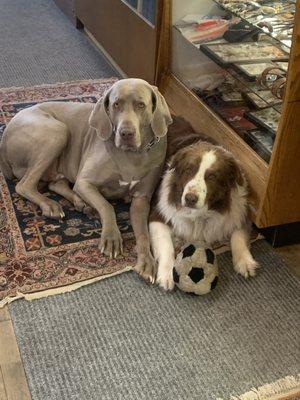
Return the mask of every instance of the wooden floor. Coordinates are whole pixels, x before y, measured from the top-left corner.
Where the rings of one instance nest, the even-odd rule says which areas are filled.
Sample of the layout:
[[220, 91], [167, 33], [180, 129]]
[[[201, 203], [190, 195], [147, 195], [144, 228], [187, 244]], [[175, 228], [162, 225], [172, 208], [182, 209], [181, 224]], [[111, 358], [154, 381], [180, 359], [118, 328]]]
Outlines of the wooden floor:
[[292, 273], [299, 277], [300, 279], [300, 244], [297, 244], [297, 245], [281, 247], [281, 248], [274, 249], [276, 253], [278, 253], [281, 257], [286, 263], [289, 267]]
[[29, 390], [26, 379], [22, 362], [16, 340], [11, 319], [7, 306], [0, 310], [0, 400], [27, 400], [31, 399]]
[[[14, 332], [12, 323], [8, 309], [7, 306], [0, 310], [0, 400], [30, 400], [31, 398], [19, 351]], [[296, 275], [300, 278], [300, 244], [281, 248], [275, 250], [286, 262], [292, 273]], [[295, 397], [295, 393], [289, 393], [279, 396], [274, 396], [274, 400], [295, 400], [300, 398], [300, 390]]]

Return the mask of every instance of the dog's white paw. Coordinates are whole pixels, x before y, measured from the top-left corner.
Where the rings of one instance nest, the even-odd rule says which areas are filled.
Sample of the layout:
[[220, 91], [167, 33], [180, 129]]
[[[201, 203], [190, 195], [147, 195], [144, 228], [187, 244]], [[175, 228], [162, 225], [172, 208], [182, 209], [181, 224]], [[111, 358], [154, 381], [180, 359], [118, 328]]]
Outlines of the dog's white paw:
[[251, 255], [247, 255], [247, 256], [242, 257], [238, 260], [234, 262], [234, 268], [236, 272], [237, 272], [246, 278], [255, 276], [257, 271], [256, 271], [259, 266], [259, 264], [255, 261]]
[[162, 273], [158, 273], [156, 281], [157, 284], [165, 290], [168, 291], [170, 291], [174, 289], [174, 282], [172, 273], [172, 269], [171, 271], [164, 272]]

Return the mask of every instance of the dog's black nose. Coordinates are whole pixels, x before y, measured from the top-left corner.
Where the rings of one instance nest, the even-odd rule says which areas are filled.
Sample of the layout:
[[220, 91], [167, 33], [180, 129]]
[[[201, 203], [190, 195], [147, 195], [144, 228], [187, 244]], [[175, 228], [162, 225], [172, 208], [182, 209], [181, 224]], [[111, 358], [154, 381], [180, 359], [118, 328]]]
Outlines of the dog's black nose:
[[134, 130], [128, 129], [123, 129], [120, 133], [122, 139], [130, 140], [134, 138], [134, 134], [135, 134]]
[[192, 193], [187, 193], [185, 196], [185, 202], [188, 207], [194, 207], [198, 200], [198, 196], [196, 194]]

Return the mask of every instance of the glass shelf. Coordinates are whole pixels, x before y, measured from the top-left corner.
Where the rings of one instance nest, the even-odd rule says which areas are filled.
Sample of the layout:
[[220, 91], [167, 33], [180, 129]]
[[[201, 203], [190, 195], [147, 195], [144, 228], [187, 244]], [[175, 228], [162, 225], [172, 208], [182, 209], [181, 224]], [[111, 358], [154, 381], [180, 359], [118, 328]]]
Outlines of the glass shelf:
[[229, 69], [226, 73], [223, 83], [213, 90], [200, 90], [196, 88], [192, 89], [202, 101], [206, 104], [237, 132], [266, 162], [269, 162], [280, 117], [280, 113], [282, 101], [271, 95], [269, 91], [263, 89], [256, 84], [245, 84], [240, 76], [234, 70]]
[[[282, 95], [283, 90], [278, 92], [279, 85], [283, 83], [288, 70], [289, 57], [292, 35], [295, 12], [296, 0], [254, 0], [250, 1], [230, 0], [198, 0], [198, 2], [180, 3], [181, 10], [173, 27], [172, 71], [180, 80], [217, 114], [267, 162], [269, 162], [281, 115], [283, 100], [275, 96]], [[269, 66], [276, 69], [269, 72], [263, 83], [260, 76]], [[276, 81], [278, 85], [272, 85]]]
[[[180, 47], [178, 61], [183, 63], [180, 74], [176, 74], [182, 82], [195, 92], [197, 96], [233, 128], [266, 162], [270, 160], [272, 149], [278, 126], [283, 101], [274, 96], [269, 89], [261, 85], [257, 80], [257, 76], [268, 66], [280, 67], [286, 71], [288, 67], [288, 53], [283, 62], [280, 58], [274, 62], [272, 54], [268, 60], [263, 60], [259, 63], [251, 59], [239, 61], [235, 63], [221, 63], [207, 51], [203, 52], [203, 47], [214, 45], [226, 46], [228, 42], [221, 38], [210, 42], [199, 44], [191, 43], [175, 26], [173, 30], [174, 42], [181, 42]], [[276, 40], [269, 37], [269, 43], [272, 47], [272, 42], [280, 49]], [[190, 62], [188, 58], [193, 58], [193, 65], [184, 65], [184, 60]], [[204, 87], [203, 82], [210, 79], [211, 87]], [[188, 51], [194, 51], [193, 56], [191, 57]], [[189, 50], [184, 50], [186, 46]]]
[[224, 10], [233, 14], [240, 18], [244, 21], [258, 28], [263, 32], [288, 47], [291, 47], [292, 37], [294, 22], [296, 4], [296, 0], [275, 1], [265, 0], [246, 1], [234, 0], [212, 0]]

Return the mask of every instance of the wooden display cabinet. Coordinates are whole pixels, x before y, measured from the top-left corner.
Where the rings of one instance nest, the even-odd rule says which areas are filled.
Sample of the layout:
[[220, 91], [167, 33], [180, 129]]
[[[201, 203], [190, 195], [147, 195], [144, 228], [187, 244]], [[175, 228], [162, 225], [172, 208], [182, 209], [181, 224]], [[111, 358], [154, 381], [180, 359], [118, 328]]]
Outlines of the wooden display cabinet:
[[153, 84], [155, 80], [156, 74], [157, 55], [159, 51], [160, 42], [159, 40], [161, 27], [166, 25], [162, 22], [162, 15], [164, 7], [164, 0], [74, 0], [74, 11], [80, 26], [84, 28], [90, 37], [101, 46], [105, 53], [114, 63], [118, 68], [120, 73], [124, 76], [142, 78]]
[[[286, 89], [279, 126], [277, 132], [270, 162], [266, 162], [222, 119], [211, 109], [184, 83], [176, 66], [176, 62], [180, 45], [172, 33], [172, 27], [174, 22], [183, 16], [182, 8], [185, 8], [184, 14], [197, 13], [197, 5], [209, 2], [201, 0], [190, 0], [183, 2], [179, 0], [166, 0], [164, 17], [161, 29], [162, 34], [160, 38], [162, 51], [158, 55], [158, 70], [157, 81], [167, 101], [173, 112], [186, 118], [193, 126], [195, 130], [201, 131], [213, 138], [220, 144], [233, 153], [240, 162], [247, 174], [253, 194], [251, 203], [253, 222], [260, 228], [279, 226], [286, 224], [297, 223], [290, 225], [299, 229], [295, 234], [299, 239], [300, 225], [296, 224], [300, 221], [300, 1], [297, 0], [294, 30], [288, 68]], [[180, 57], [193, 58], [192, 54], [187, 50], [180, 52]]]

